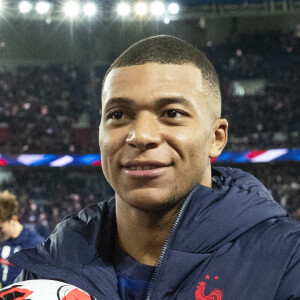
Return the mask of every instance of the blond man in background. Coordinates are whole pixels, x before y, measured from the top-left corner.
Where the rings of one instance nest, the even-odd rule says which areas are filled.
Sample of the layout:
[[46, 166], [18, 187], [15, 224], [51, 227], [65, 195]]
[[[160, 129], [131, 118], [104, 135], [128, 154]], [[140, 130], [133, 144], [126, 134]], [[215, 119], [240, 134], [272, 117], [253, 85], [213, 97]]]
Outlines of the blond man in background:
[[21, 269], [13, 265], [9, 260], [10, 256], [15, 253], [24, 248], [30, 248], [35, 246], [43, 241], [43, 238], [37, 233], [31, 231], [23, 226], [19, 221], [18, 215], [19, 205], [15, 195], [6, 190], [6, 191], [0, 193], [0, 288], [12, 284], [19, 273], [20, 273]]

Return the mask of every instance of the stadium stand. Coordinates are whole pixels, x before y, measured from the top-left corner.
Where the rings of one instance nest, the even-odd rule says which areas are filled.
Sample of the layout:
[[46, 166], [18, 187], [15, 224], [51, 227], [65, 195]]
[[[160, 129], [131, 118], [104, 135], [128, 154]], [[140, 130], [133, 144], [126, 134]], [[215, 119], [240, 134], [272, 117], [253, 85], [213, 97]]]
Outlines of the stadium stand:
[[79, 67], [68, 64], [62, 65], [51, 65], [47, 67], [21, 67], [11, 71], [0, 70], [0, 141], [2, 153], [78, 153], [91, 151], [91, 143], [88, 139], [90, 136], [89, 129], [84, 131], [85, 140], [81, 140], [82, 122], [83, 112], [90, 112], [89, 103], [86, 92], [86, 79], [82, 71]]

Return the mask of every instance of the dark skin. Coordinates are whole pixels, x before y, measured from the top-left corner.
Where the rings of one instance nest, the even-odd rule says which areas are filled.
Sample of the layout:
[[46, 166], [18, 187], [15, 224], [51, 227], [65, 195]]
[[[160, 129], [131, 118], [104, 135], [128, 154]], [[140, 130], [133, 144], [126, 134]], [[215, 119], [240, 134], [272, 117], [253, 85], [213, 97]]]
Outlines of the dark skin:
[[148, 63], [143, 65], [131, 66], [114, 69], [110, 72], [106, 79], [103, 90], [103, 112], [99, 135], [99, 141], [102, 158], [102, 166], [104, 174], [116, 193], [116, 211], [118, 234], [120, 246], [138, 262], [156, 267], [163, 246], [177, 217], [180, 207], [190, 190], [198, 183], [211, 188], [211, 169], [210, 158], [219, 156], [226, 144], [228, 124], [226, 120], [219, 117], [220, 108], [212, 107], [209, 100], [210, 95], [202, 78], [201, 71], [195, 66], [191, 64], [180, 65]]
[[[139, 262], [147, 265], [156, 266], [164, 243], [167, 238], [170, 231], [177, 216], [181, 200], [173, 209], [164, 212], [158, 212], [150, 216], [148, 212], [140, 212], [136, 213], [136, 210], [126, 209], [128, 211], [133, 213], [123, 218], [124, 214], [119, 211], [118, 226], [119, 243], [122, 248]], [[132, 234], [137, 231], [136, 229], [138, 225], [139, 230], [139, 234]], [[128, 222], [127, 218], [133, 221], [132, 222]]]

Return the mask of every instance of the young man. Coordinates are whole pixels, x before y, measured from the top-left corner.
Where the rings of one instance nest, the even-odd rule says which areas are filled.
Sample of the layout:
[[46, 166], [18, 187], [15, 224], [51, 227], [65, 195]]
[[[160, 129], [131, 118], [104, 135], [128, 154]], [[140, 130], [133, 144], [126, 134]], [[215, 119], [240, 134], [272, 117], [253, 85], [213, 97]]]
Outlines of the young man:
[[16, 254], [10, 261], [25, 269], [18, 280], [45, 278], [65, 281], [86, 291], [97, 299], [150, 299], [154, 300], [173, 299], [239, 299], [248, 300], [300, 299], [300, 224], [289, 219], [286, 211], [280, 207], [257, 179], [241, 170], [229, 168], [212, 168], [209, 160], [220, 155], [227, 141], [227, 121], [221, 118], [221, 98], [218, 78], [213, 67], [203, 54], [188, 43], [171, 36], [156, 36], [136, 43], [126, 51], [112, 64], [104, 79], [102, 93], [102, 117], [99, 133], [99, 141], [104, 175], [115, 191], [115, 199], [88, 207], [77, 215], [69, 217], [59, 224], [44, 246]]
[[9, 261], [10, 256], [20, 250], [24, 248], [28, 248], [33, 247], [42, 242], [43, 238], [38, 234], [33, 232], [28, 229], [24, 228], [22, 224], [18, 221], [18, 211], [19, 205], [15, 195], [11, 194], [7, 190], [0, 193], [0, 234], [2, 237], [0, 243], [0, 286], [4, 287], [8, 285], [12, 284], [21, 271], [21, 269], [15, 266], [11, 263]]

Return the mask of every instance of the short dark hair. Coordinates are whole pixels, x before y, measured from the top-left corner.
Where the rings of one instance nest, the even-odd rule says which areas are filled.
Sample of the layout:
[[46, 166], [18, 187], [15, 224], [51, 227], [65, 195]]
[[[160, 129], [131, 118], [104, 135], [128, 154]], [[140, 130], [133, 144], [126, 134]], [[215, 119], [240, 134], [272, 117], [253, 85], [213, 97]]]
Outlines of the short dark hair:
[[212, 92], [219, 102], [221, 102], [219, 78], [213, 66], [204, 53], [190, 44], [176, 37], [168, 35], [159, 35], [144, 39], [134, 44], [126, 50], [115, 60], [107, 71], [103, 79], [102, 90], [103, 90], [104, 83], [106, 78], [112, 69], [134, 65], [141, 65], [147, 63], [172, 64], [176, 64], [180, 65], [185, 64], [193, 64], [200, 69], [204, 80], [208, 83], [209, 92]]
[[10, 221], [13, 216], [14, 215], [18, 215], [19, 204], [17, 200], [15, 195], [11, 193], [7, 190], [0, 192], [0, 222]]

